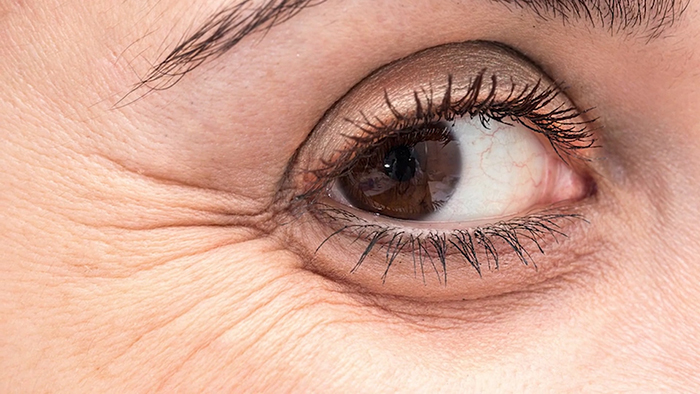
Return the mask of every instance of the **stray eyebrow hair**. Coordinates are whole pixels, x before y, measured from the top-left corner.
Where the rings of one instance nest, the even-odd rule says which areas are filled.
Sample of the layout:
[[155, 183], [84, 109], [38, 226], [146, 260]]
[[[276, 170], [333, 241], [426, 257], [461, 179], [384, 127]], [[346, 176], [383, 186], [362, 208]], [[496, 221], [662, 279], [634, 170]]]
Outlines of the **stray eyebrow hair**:
[[[217, 58], [229, 51], [243, 39], [255, 32], [266, 31], [292, 18], [305, 8], [321, 4], [327, 0], [267, 0], [262, 4], [254, 5], [255, 0], [242, 0], [213, 14], [192, 34], [181, 41], [164, 59], [154, 66], [120, 102], [137, 90], [146, 87], [149, 91], [169, 89], [187, 74], [209, 60]], [[595, 27], [605, 28], [612, 34], [626, 33], [631, 36], [641, 34], [645, 35], [648, 41], [659, 37], [662, 33], [676, 22], [687, 7], [690, 0], [489, 0], [498, 3], [514, 6], [533, 13], [544, 21], [559, 20], [565, 23], [584, 21]]]

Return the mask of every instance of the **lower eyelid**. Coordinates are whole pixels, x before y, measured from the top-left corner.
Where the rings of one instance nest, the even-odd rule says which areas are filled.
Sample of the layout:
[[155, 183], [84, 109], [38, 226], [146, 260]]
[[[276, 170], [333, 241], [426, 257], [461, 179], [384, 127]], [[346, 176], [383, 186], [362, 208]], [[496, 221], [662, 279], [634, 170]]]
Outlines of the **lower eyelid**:
[[[390, 240], [400, 229], [391, 229], [374, 225], [376, 229], [395, 231], [392, 235], [376, 242], [376, 248], [365, 257], [361, 265], [356, 267], [357, 263], [371, 241], [357, 232], [337, 231], [344, 226], [337, 224], [328, 226], [328, 214], [319, 210], [314, 213], [309, 212], [295, 222], [302, 227], [290, 226], [288, 237], [305, 250], [306, 268], [323, 276], [356, 289], [362, 293], [386, 296], [396, 296], [419, 300], [450, 300], [479, 299], [503, 294], [532, 286], [575, 269], [576, 264], [570, 260], [569, 241], [563, 233], [580, 238], [586, 230], [587, 223], [579, 214], [551, 213], [560, 216], [561, 233], [540, 239], [541, 246], [547, 249], [547, 255], [540, 254], [537, 246], [529, 240], [521, 239], [527, 251], [524, 255], [529, 264], [524, 265], [516, 250], [503, 239], [498, 239], [493, 243], [498, 249], [498, 269], [492, 256], [486, 261], [484, 252], [479, 252], [481, 261], [481, 276], [452, 245], [446, 252], [444, 262], [434, 254], [433, 247], [428, 244], [423, 252], [423, 270], [418, 266], [419, 253], [414, 253], [405, 245], [403, 250], [391, 249]], [[394, 258], [390, 267], [386, 262]], [[415, 270], [413, 264], [414, 257], [417, 262]], [[429, 251], [433, 252], [432, 256], [425, 255]], [[336, 231], [335, 237], [327, 237]], [[335, 213], [343, 216], [342, 210]]]

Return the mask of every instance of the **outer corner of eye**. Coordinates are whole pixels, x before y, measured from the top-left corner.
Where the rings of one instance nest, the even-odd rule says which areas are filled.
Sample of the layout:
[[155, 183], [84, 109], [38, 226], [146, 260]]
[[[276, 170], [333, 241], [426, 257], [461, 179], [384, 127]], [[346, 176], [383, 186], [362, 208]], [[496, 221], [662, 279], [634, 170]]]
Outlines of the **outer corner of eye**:
[[[548, 247], [565, 229], [567, 220], [579, 216], [565, 210], [590, 194], [591, 181], [583, 167], [562, 159], [562, 154], [590, 147], [590, 132], [579, 111], [562, 109], [569, 100], [551, 84], [538, 82], [551, 80], [523, 57], [494, 44], [480, 43], [435, 47], [380, 68], [354, 88], [330, 110], [301, 149], [296, 165], [304, 166], [300, 183], [313, 179], [315, 187], [300, 186], [317, 191], [306, 202], [314, 220], [304, 221], [303, 241], [317, 254], [317, 270], [376, 292], [416, 298], [435, 297], [475, 298], [505, 293], [543, 277], [529, 266], [531, 255]], [[507, 86], [500, 86], [498, 81], [509, 81]], [[491, 72], [499, 77], [484, 78]]]

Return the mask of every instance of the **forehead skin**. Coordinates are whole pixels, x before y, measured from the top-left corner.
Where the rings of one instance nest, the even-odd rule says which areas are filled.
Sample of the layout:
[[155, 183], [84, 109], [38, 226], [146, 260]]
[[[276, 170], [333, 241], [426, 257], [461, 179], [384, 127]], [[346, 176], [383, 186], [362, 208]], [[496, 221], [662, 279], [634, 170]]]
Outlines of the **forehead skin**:
[[[634, 33], [601, 24], [534, 13], [530, 6], [480, 1], [443, 1], [337, 0], [310, 7], [265, 33], [257, 31], [191, 69], [184, 77], [147, 78], [184, 41], [228, 4], [215, 1], [3, 1], [0, 12], [0, 230], [0, 392], [202, 392], [260, 391], [289, 392], [447, 391], [504, 392], [694, 391], [698, 386], [699, 289], [700, 179], [700, 78], [700, 24], [695, 22], [698, 3], [691, 3], [661, 34], [650, 36], [647, 23], [638, 24]], [[593, 223], [581, 258], [587, 266], [564, 282], [523, 294], [427, 307], [400, 300], [377, 300], [305, 270], [303, 256], [280, 232], [278, 191], [290, 159], [328, 108], [367, 74], [385, 64], [430, 46], [476, 39], [502, 42], [532, 59], [555, 80], [567, 81], [569, 97], [583, 108], [595, 107], [601, 120], [606, 173], [598, 179], [601, 193], [588, 220]]]

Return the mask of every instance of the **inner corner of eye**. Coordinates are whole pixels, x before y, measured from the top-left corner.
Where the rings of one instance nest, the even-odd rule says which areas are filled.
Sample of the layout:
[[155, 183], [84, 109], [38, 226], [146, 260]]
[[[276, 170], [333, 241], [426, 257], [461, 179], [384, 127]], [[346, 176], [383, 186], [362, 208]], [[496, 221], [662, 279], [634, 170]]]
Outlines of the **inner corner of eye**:
[[338, 202], [360, 211], [396, 219], [438, 222], [481, 222], [491, 218], [500, 218], [522, 214], [538, 207], [544, 207], [564, 201], [572, 201], [585, 197], [587, 187], [585, 179], [562, 160], [547, 141], [541, 135], [518, 123], [507, 124], [494, 121], [486, 123], [477, 117], [465, 116], [452, 121], [415, 127], [382, 140], [380, 144], [369, 147], [333, 185], [330, 197]]

